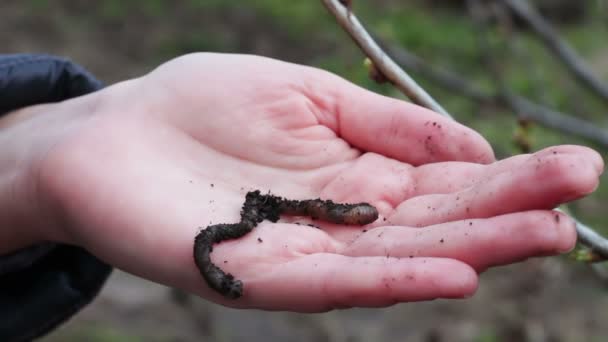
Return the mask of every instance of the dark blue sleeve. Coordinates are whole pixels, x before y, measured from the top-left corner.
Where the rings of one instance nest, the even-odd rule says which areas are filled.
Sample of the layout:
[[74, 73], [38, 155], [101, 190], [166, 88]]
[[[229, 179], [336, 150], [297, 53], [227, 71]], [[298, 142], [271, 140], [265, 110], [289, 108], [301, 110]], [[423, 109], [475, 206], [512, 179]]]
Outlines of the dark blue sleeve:
[[[28, 341], [46, 333], [70, 317], [93, 299], [101, 288], [111, 271], [111, 267], [81, 248], [59, 244], [45, 243], [6, 255], [0, 255], [0, 341]], [[20, 54], [16, 55], [0, 55], [0, 115], [30, 105], [60, 101], [92, 92], [100, 89], [103, 85], [83, 68], [65, 59], [53, 56]]]

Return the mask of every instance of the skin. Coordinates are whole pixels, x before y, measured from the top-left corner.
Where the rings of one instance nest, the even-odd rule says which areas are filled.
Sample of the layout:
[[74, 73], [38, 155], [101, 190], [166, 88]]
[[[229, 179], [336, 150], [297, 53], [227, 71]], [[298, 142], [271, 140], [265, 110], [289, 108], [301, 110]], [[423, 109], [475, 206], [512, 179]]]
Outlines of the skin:
[[[478, 285], [478, 273], [489, 267], [517, 262], [529, 257], [558, 254], [572, 249], [576, 238], [572, 219], [549, 209], [594, 191], [604, 164], [596, 152], [581, 146], [560, 146], [495, 162], [490, 145], [476, 132], [420, 107], [374, 94], [321, 70], [254, 56], [195, 54], [172, 60], [143, 77], [123, 82], [86, 96], [59, 103], [25, 108], [0, 119], [0, 228], [0, 251], [4, 253], [45, 240], [82, 246], [110, 264], [141, 277], [189, 291], [212, 301], [235, 307], [314, 312], [350, 307], [381, 307], [403, 302], [472, 296]], [[215, 245], [211, 259], [246, 283], [244, 296], [233, 302], [208, 289], [193, 261], [192, 245], [200, 226], [237, 221], [245, 193], [252, 188], [293, 199], [323, 198], [341, 202], [368, 202], [378, 208], [381, 218], [365, 228], [317, 222], [322, 229], [293, 224], [293, 217], [274, 223], [264, 221], [245, 237]]]

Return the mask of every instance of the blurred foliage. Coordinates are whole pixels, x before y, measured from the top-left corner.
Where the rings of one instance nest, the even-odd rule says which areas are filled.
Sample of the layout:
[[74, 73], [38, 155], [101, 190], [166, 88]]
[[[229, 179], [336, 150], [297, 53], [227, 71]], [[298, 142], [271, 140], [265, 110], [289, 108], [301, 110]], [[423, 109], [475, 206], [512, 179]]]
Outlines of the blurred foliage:
[[474, 342], [499, 342], [503, 341], [498, 337], [498, 334], [494, 331], [490, 329], [486, 329], [480, 333], [473, 341]]

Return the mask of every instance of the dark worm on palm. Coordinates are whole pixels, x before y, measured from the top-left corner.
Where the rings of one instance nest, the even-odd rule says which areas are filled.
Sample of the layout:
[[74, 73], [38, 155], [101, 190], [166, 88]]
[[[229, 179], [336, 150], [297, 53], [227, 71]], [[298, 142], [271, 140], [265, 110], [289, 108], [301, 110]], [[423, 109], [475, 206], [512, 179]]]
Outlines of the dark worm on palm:
[[358, 225], [365, 225], [373, 222], [379, 217], [376, 208], [367, 203], [347, 204], [334, 203], [330, 200], [313, 199], [309, 200], [290, 200], [270, 194], [261, 194], [259, 190], [246, 193], [246, 198], [240, 213], [242, 221], [232, 224], [217, 224], [208, 226], [197, 234], [194, 244], [194, 260], [201, 274], [211, 288], [228, 298], [235, 299], [241, 297], [243, 293], [243, 282], [237, 279], [231, 274], [225, 272], [211, 261], [210, 255], [213, 250], [213, 245], [222, 241], [239, 238], [250, 232], [263, 220], [277, 222], [281, 215], [305, 216], [324, 221], [337, 224]]

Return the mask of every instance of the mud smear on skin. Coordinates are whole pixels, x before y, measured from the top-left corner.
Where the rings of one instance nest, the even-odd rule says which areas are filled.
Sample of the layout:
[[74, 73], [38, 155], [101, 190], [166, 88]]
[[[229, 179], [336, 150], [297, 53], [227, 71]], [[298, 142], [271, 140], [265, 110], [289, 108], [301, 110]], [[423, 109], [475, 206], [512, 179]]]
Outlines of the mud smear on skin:
[[367, 203], [347, 204], [335, 203], [330, 200], [313, 199], [309, 200], [290, 200], [270, 194], [262, 194], [258, 189], [247, 193], [241, 212], [241, 221], [233, 224], [219, 224], [211, 225], [199, 232], [195, 238], [194, 245], [194, 260], [202, 276], [210, 287], [227, 298], [235, 299], [242, 296], [244, 285], [242, 281], [237, 279], [231, 274], [225, 272], [211, 261], [210, 255], [213, 250], [213, 245], [222, 241], [239, 238], [250, 232], [263, 220], [277, 222], [281, 215], [305, 216], [330, 223], [352, 225], [364, 225], [374, 222], [378, 217], [378, 212], [376, 208]]

